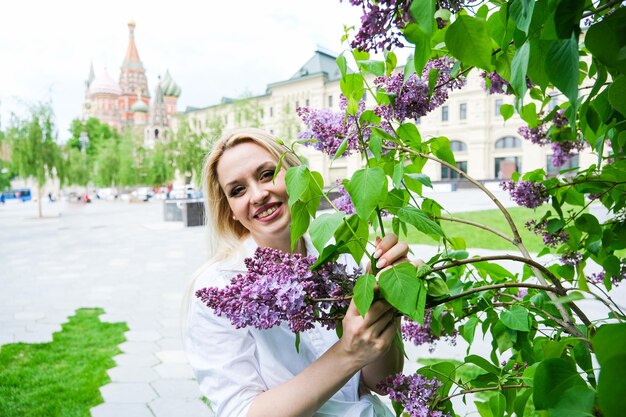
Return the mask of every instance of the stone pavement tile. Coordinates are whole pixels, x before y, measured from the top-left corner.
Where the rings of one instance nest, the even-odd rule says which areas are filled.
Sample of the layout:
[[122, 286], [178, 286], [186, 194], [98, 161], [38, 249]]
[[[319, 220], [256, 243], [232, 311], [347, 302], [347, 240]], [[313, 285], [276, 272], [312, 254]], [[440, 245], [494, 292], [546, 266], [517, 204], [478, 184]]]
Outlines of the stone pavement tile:
[[160, 363], [159, 359], [152, 354], [144, 353], [125, 353], [114, 356], [113, 359], [118, 365], [125, 366], [152, 366]]
[[161, 350], [160, 349], [159, 346], [152, 342], [124, 342], [118, 346], [121, 351], [125, 353], [153, 353]]
[[188, 363], [188, 361], [185, 352], [182, 350], [164, 350], [154, 354], [164, 363], [171, 363], [184, 364]]
[[173, 363], [163, 364], [163, 363], [154, 367], [155, 371], [163, 378], [168, 379], [193, 379], [194, 375], [192, 370], [190, 366], [186, 364], [171, 364]]
[[150, 383], [160, 397], [186, 399], [197, 399], [202, 396], [197, 383], [195, 380], [167, 379], [160, 379]]
[[152, 330], [131, 330], [124, 333], [126, 340], [131, 342], [135, 341], [142, 342], [153, 342], [162, 338], [161, 334], [159, 332]]
[[46, 324], [38, 322], [33, 323], [29, 323], [25, 326], [27, 331], [32, 332], [48, 332], [51, 334], [58, 332], [62, 330], [60, 324]]
[[173, 337], [175, 338], [170, 337], [168, 338], [164, 338], [156, 342], [162, 349], [167, 350], [182, 350], [183, 348], [183, 343], [181, 337]]
[[129, 404], [115, 403], [104, 403], [94, 407], [90, 411], [92, 417], [154, 417], [154, 415], [146, 404], [128, 403]]
[[2, 345], [14, 343], [15, 339], [15, 337], [13, 333], [0, 333], [0, 345]]
[[180, 327], [164, 327], [157, 330], [163, 337], [168, 338], [181, 338], [182, 336], [182, 332]]
[[190, 400], [186, 400], [167, 398], [161, 398], [149, 403], [149, 406], [156, 417], [178, 417], [182, 416], [189, 417], [211, 417], [214, 415], [207, 405], [198, 399]]
[[15, 313], [14, 317], [16, 321], [17, 320], [36, 320], [41, 319], [45, 317], [45, 313], [42, 312], [38, 312], [26, 311], [24, 312]]
[[101, 387], [100, 390], [105, 403], [146, 403], [155, 399], [159, 397], [158, 396], [152, 387], [147, 383], [110, 383]]
[[47, 332], [32, 332], [23, 331], [19, 332], [16, 332], [14, 336], [14, 342], [16, 343], [20, 342], [25, 343], [47, 343], [53, 340], [52, 334]]
[[113, 382], [151, 382], [159, 379], [159, 375], [149, 366], [118, 366], [107, 370], [107, 373]]
[[125, 322], [129, 320], [129, 315], [127, 314], [114, 314], [106, 313], [104, 314], [103, 314], [99, 317], [101, 322], [114, 323], [121, 322]]

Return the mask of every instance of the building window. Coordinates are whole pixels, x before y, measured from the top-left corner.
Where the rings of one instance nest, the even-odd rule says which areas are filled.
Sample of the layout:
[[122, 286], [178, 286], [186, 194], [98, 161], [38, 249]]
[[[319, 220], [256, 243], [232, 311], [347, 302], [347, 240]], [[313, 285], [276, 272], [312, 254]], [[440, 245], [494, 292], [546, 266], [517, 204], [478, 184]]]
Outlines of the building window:
[[[451, 180], [460, 178], [460, 174], [446, 166], [441, 166], [441, 180]], [[456, 164], [457, 168], [461, 170], [462, 172], [467, 173], [467, 161], [457, 161]]]
[[459, 117], [461, 120], [465, 120], [467, 117], [467, 104], [465, 103], [461, 103], [459, 109]]
[[522, 146], [521, 140], [519, 138], [511, 136], [507, 136], [497, 140], [495, 144], [495, 149], [500, 149], [521, 148]]
[[269, 110], [270, 117], [273, 117], [273, 107], [270, 107]]
[[299, 102], [300, 101], [296, 100], [295, 105], [296, 110], [300, 107]]
[[510, 179], [514, 172], [521, 172], [521, 157], [501, 157], [499, 158], [495, 158], [495, 170], [494, 174], [495, 178], [500, 179]]
[[333, 96], [331, 95], [329, 96], [328, 97], [328, 107], [331, 108], [333, 107]]
[[495, 114], [496, 116], [500, 116], [500, 108], [503, 104], [503, 100], [501, 99], [496, 99], [495, 102]]
[[227, 125], [228, 123], [228, 115], [224, 115], [224, 124]]
[[262, 108], [259, 109], [260, 117], [262, 120], [264, 117], [264, 109]]
[[464, 142], [456, 140], [452, 140], [450, 143], [451, 149], [453, 152], [463, 152], [467, 151], [467, 146]]
[[448, 121], [449, 119], [449, 115], [448, 106], [442, 106], [442, 111], [441, 120], [444, 121]]
[[[555, 167], [552, 163], [552, 155], [547, 155], [546, 158], [546, 172], [548, 176], [554, 176], [558, 175], [561, 170], [566, 170], [579, 167], [579, 155], [575, 155], [571, 158], [565, 162], [565, 164], [560, 167]], [[577, 171], [572, 171], [565, 174], [575, 175]]]
[[310, 106], [310, 102], [309, 99], [306, 99], [305, 104], [306, 107], [309, 107]]

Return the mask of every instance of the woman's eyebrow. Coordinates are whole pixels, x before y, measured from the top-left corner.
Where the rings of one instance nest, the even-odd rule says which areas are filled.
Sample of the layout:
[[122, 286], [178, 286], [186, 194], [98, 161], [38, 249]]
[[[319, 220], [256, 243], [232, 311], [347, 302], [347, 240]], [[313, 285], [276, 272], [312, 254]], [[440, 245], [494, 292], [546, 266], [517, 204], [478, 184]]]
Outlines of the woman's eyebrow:
[[[273, 161], [267, 161], [262, 163], [256, 168], [255, 172], [258, 176], [258, 173], [267, 168], [271, 167], [275, 167], [276, 163]], [[240, 182], [240, 178], [234, 179], [236, 180], [231, 181], [224, 185], [225, 189]]]

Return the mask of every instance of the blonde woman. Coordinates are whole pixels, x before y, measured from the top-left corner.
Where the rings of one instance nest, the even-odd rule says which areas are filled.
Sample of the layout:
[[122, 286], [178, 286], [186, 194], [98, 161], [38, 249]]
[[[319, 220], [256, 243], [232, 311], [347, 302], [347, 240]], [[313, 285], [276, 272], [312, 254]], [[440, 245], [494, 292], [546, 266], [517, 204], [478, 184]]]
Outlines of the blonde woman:
[[[376, 301], [363, 319], [352, 302], [343, 321], [343, 335], [339, 340], [334, 332], [318, 327], [301, 334], [299, 353], [295, 348], [295, 337], [286, 324], [265, 330], [250, 328], [236, 329], [226, 318], [217, 316], [198, 299], [190, 297], [185, 334], [186, 351], [202, 392], [211, 402], [217, 417], [343, 416], [354, 417], [395, 416], [378, 398], [370, 394], [381, 379], [402, 370], [403, 356], [392, 343], [399, 321], [390, 305], [383, 301]], [[252, 256], [257, 247], [267, 247], [290, 252], [290, 216], [285, 180], [286, 169], [299, 164], [298, 159], [288, 151], [284, 157], [283, 166], [273, 182], [279, 158], [287, 149], [272, 136], [256, 128], [236, 131], [220, 139], [207, 159], [203, 170], [207, 226], [210, 234], [211, 259], [193, 280], [193, 291], [206, 287], [224, 287], [234, 275], [245, 272], [244, 258]], [[379, 268], [406, 260], [408, 246], [391, 234], [378, 242], [375, 254]], [[318, 255], [306, 237], [296, 246], [296, 251], [305, 255]]]

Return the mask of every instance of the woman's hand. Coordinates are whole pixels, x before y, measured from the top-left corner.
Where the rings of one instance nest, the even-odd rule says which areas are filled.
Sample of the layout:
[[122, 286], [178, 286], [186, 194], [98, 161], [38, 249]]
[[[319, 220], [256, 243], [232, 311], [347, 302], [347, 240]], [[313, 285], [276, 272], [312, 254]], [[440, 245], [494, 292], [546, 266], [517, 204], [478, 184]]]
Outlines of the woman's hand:
[[359, 369], [375, 361], [387, 353], [392, 345], [395, 333], [399, 328], [400, 323], [399, 318], [395, 316], [395, 310], [390, 304], [383, 300], [374, 302], [364, 317], [361, 316], [353, 299], [342, 322], [343, 328], [343, 334], [340, 340], [339, 344], [344, 352], [355, 361]]
[[[377, 237], [376, 240], [376, 247], [373, 256], [373, 258], [377, 260], [376, 267], [378, 271], [383, 270], [402, 262], [411, 262], [416, 268], [420, 265], [424, 263], [422, 260], [409, 260], [407, 256], [409, 251], [409, 247], [407, 243], [399, 241], [397, 235], [390, 233], [383, 238]], [[368, 271], [371, 271], [371, 265], [368, 265]]]

